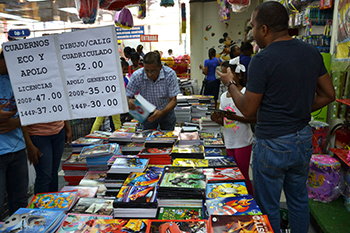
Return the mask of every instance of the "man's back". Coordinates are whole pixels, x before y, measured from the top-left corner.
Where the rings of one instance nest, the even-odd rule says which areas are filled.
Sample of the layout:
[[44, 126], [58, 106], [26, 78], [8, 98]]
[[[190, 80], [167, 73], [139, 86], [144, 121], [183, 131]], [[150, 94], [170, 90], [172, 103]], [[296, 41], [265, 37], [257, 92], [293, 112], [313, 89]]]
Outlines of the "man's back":
[[327, 72], [323, 62], [322, 57], [314, 47], [298, 40], [294, 39], [293, 40], [273, 42], [262, 51], [254, 56], [250, 63], [247, 90], [256, 93], [263, 93], [263, 95], [258, 112], [258, 123], [256, 129], [256, 136], [260, 138], [270, 139], [298, 131], [307, 125], [310, 119], [310, 115], [314, 100], [318, 78]]

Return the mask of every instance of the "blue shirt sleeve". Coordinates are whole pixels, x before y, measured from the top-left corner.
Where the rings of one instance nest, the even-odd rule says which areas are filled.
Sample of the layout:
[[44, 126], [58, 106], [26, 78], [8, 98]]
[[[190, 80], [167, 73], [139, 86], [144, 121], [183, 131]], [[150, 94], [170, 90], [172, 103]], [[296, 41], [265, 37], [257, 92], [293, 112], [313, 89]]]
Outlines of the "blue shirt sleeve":
[[175, 71], [171, 70], [169, 73], [169, 82], [168, 89], [169, 97], [173, 97], [177, 96], [180, 92], [179, 85], [178, 86], [177, 76]]

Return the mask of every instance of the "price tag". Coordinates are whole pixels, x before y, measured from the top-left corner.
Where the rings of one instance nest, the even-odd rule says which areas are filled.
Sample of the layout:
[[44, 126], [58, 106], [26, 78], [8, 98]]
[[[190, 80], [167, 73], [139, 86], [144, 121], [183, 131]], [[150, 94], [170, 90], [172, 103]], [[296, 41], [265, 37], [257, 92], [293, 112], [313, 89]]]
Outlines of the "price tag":
[[58, 37], [59, 51], [59, 56], [62, 64], [71, 110], [72, 118], [102, 116], [106, 116], [128, 112], [125, 108], [126, 102], [126, 96], [120, 60], [116, 42], [114, 28], [105, 27], [95, 28], [89, 31], [88, 37], [85, 30], [74, 32], [74, 36], [70, 35], [71, 33], [63, 34]]
[[113, 26], [107, 26], [57, 35], [4, 43], [3, 49], [11, 82], [13, 88], [22, 125], [72, 119], [114, 115], [128, 112], [127, 101], [119, 55]]
[[51, 35], [46, 37], [36, 38], [10, 42], [3, 44], [3, 49], [10, 78], [16, 100], [18, 110], [22, 125], [25, 125], [42, 122], [46, 122], [69, 119], [70, 117], [67, 101], [58, 64], [54, 39]]

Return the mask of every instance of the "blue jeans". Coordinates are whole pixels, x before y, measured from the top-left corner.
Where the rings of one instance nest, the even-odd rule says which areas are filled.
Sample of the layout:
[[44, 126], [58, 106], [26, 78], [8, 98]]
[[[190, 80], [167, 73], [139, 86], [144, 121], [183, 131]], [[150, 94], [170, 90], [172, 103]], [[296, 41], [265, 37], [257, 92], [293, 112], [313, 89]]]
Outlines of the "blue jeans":
[[[170, 130], [174, 130], [175, 125], [176, 121], [176, 118], [174, 110], [172, 110], [172, 111], [165, 115], [152, 122], [145, 121], [143, 125], [143, 130], [152, 129]], [[159, 123], [159, 127], [158, 129], [158, 125]]]
[[58, 171], [60, 164], [65, 144], [65, 132], [63, 128], [58, 134], [47, 136], [30, 136], [33, 143], [39, 150], [43, 154], [39, 159], [39, 163], [34, 166], [36, 171], [36, 176], [34, 190], [35, 194], [39, 193], [48, 192], [54, 192], [58, 191]]
[[25, 208], [28, 204], [28, 199], [27, 195], [28, 187], [28, 168], [27, 157], [25, 149], [19, 151], [2, 155], [0, 155], [0, 213], [4, 212], [3, 211], [5, 190], [8, 195], [9, 215], [12, 215], [18, 208], [23, 207]]
[[280, 207], [279, 203], [282, 189], [283, 188], [285, 193], [289, 212], [289, 220], [292, 232], [299, 233], [308, 233], [310, 216], [309, 218], [308, 195], [306, 183], [309, 169], [309, 163], [312, 153], [312, 134], [310, 126], [307, 126], [296, 133], [290, 134], [273, 139], [262, 139], [256, 138], [253, 147], [253, 164], [254, 196], [263, 213], [267, 214], [274, 232], [280, 232], [280, 216], [279, 211]]

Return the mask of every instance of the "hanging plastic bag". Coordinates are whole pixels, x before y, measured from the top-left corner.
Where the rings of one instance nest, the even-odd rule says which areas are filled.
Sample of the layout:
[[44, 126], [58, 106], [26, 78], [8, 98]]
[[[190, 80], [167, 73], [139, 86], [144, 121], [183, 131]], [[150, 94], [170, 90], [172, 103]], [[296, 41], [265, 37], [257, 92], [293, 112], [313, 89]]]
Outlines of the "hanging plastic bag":
[[96, 17], [97, 19], [97, 15], [99, 8], [99, 1], [97, 0], [75, 0], [76, 6], [78, 13], [78, 17], [82, 20], [84, 24], [91, 24], [95, 23]]
[[136, 5], [142, 3], [142, 0], [99, 0], [100, 4], [100, 8], [103, 9], [108, 10], [119, 11], [126, 6], [132, 5]]
[[133, 27], [134, 26], [133, 19], [132, 15], [129, 9], [125, 8], [122, 9], [122, 10], [116, 13], [115, 20], [115, 25], [120, 27], [123, 28], [129, 29]]
[[224, 22], [229, 20], [230, 18], [230, 13], [229, 4], [227, 0], [217, 0], [217, 2], [219, 5], [219, 12], [220, 22]]
[[237, 13], [242, 12], [248, 9], [251, 3], [251, 1], [249, 0], [228, 0], [228, 1], [231, 6], [233, 12]]

